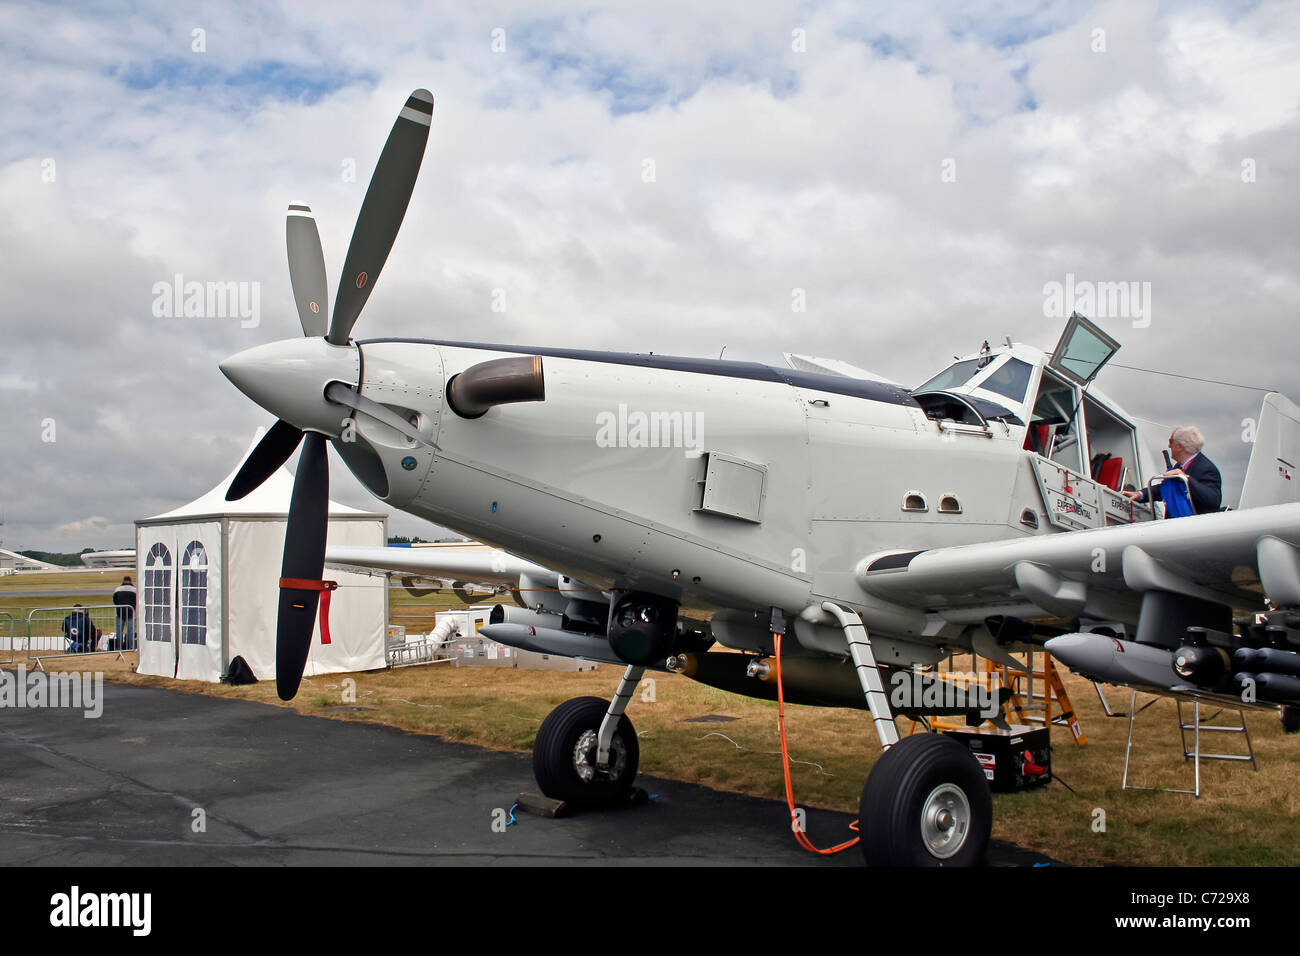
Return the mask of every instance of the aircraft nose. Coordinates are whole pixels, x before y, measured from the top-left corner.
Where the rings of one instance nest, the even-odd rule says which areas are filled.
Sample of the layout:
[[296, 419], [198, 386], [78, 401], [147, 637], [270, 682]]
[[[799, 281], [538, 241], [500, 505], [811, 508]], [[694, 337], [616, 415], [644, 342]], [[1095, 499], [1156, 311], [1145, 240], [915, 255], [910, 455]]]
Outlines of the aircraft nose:
[[299, 428], [337, 435], [346, 416], [341, 409], [325, 400], [325, 387], [333, 381], [355, 384], [359, 375], [358, 351], [355, 346], [333, 346], [320, 337], [287, 340], [258, 346], [229, 357], [219, 364], [221, 371], [244, 394], [277, 417]]
[[258, 383], [264, 378], [268, 363], [263, 359], [264, 347], [259, 346], [231, 356], [219, 363], [220, 371], [242, 392], [252, 398], [259, 390]]

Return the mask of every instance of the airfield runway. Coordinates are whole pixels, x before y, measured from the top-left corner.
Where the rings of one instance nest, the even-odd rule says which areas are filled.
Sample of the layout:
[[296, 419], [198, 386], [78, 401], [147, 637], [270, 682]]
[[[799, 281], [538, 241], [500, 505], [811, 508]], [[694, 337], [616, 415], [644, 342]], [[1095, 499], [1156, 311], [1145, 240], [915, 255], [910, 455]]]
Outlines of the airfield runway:
[[[655, 796], [646, 806], [553, 820], [515, 811], [516, 824], [500, 828], [519, 792], [534, 789], [530, 755], [495, 752], [381, 726], [303, 716], [282, 707], [106, 682], [102, 717], [89, 719], [72, 709], [0, 709], [0, 866], [353, 865], [862, 865], [857, 847], [832, 858], [816, 858], [797, 847], [789, 833], [785, 804], [642, 776], [637, 783]], [[807, 828], [816, 843], [828, 845], [847, 839], [850, 814], [811, 811]], [[1006, 844], [995, 844], [991, 864], [1031, 866], [1048, 860]]]

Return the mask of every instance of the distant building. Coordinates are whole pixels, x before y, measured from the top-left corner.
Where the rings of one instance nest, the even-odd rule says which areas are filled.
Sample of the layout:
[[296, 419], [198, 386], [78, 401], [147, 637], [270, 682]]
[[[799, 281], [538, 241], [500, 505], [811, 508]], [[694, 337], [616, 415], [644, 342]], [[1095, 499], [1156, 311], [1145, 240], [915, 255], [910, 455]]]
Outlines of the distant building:
[[20, 571], [41, 571], [64, 570], [55, 565], [33, 559], [9, 550], [0, 549], [0, 574], [8, 574]]
[[96, 569], [110, 569], [114, 568], [132, 570], [136, 568], [136, 553], [134, 549], [120, 550], [93, 552], [88, 552], [81, 554], [81, 558], [86, 567]]

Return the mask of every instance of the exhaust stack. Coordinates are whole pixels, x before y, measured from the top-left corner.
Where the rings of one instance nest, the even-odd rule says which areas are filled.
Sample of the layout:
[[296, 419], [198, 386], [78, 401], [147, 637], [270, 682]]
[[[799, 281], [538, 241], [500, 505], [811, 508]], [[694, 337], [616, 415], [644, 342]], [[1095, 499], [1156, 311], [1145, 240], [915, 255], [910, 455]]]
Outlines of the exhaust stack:
[[447, 384], [446, 395], [448, 404], [458, 416], [469, 419], [479, 418], [493, 407], [508, 403], [544, 401], [545, 393], [541, 356], [533, 355], [490, 360], [473, 366], [451, 377]]

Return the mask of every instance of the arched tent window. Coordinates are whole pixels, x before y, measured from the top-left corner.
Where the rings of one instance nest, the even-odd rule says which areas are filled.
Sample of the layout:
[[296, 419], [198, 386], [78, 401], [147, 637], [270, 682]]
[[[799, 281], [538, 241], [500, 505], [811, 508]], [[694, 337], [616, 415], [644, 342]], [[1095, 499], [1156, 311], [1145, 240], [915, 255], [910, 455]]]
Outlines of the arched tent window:
[[207, 621], [206, 616], [208, 565], [206, 551], [202, 543], [196, 540], [187, 544], [180, 569], [180, 626], [181, 642], [187, 644], [206, 644]]
[[151, 641], [171, 641], [172, 575], [170, 550], [159, 541], [152, 546], [147, 556], [144, 577], [145, 639]]

